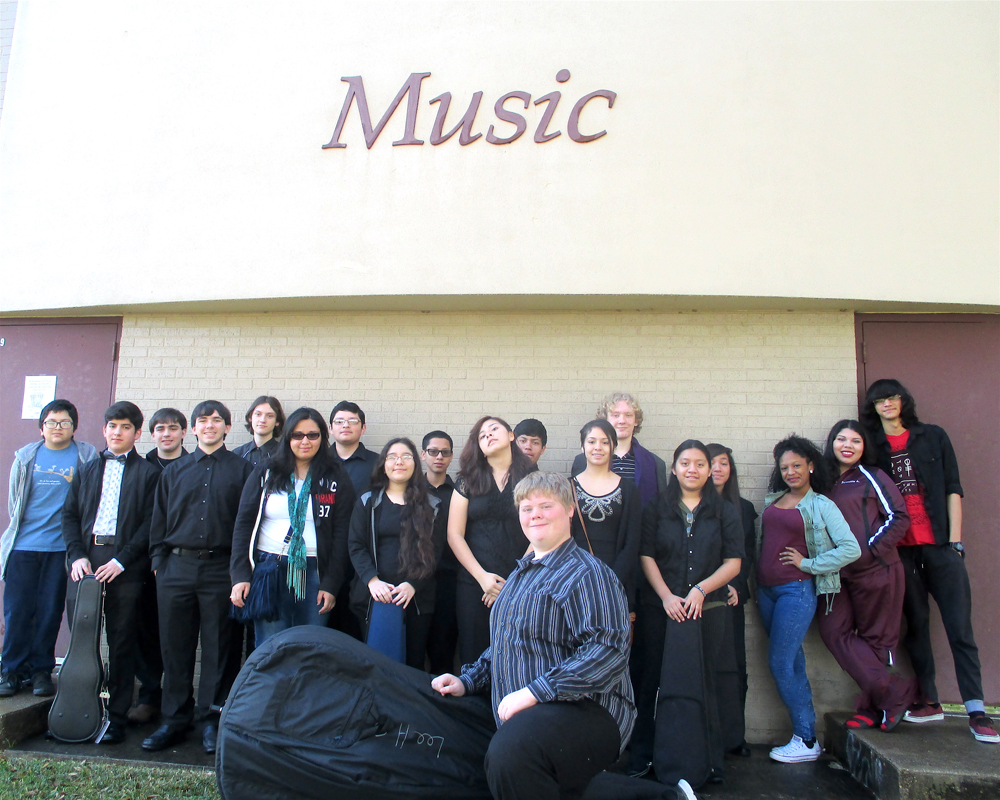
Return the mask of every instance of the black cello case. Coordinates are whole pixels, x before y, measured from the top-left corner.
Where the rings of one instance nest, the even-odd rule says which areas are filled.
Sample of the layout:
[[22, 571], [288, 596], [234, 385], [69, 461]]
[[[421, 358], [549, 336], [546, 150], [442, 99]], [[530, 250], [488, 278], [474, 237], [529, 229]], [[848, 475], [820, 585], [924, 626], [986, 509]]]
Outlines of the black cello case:
[[107, 717], [106, 705], [102, 695], [105, 677], [104, 667], [100, 652], [105, 586], [92, 575], [86, 575], [78, 583], [68, 651], [58, 675], [57, 691], [48, 715], [49, 732], [59, 741], [78, 743], [94, 740], [102, 731]]
[[230, 693], [219, 722], [217, 746], [217, 779], [224, 800], [307, 800], [359, 800], [363, 798], [491, 800], [481, 764], [495, 727], [488, 699], [443, 697], [430, 688], [431, 675], [390, 660], [361, 642], [335, 630], [314, 626], [297, 626], [272, 636], [247, 659]]
[[[492, 800], [482, 763], [496, 727], [488, 697], [443, 697], [430, 688], [431, 675], [396, 662], [338, 630], [300, 625], [271, 637], [248, 658], [231, 691], [219, 721], [216, 770], [220, 794], [224, 800], [397, 800]], [[594, 778], [582, 800], [673, 800], [682, 796], [674, 787], [605, 772]]]

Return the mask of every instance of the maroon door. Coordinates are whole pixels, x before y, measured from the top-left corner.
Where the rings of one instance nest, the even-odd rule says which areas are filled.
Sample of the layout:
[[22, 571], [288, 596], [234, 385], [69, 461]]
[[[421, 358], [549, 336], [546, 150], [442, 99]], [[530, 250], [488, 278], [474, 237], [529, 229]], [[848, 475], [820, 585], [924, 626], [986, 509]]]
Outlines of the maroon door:
[[[995, 465], [1000, 448], [1000, 315], [858, 315], [856, 322], [858, 346], [859, 399], [863, 399], [867, 386], [879, 378], [897, 378], [914, 394], [919, 419], [942, 426], [948, 433], [957, 454], [965, 496], [963, 503], [963, 538], [968, 550], [966, 562], [973, 590], [973, 624], [982, 664], [986, 703], [1000, 702], [1000, 616], [996, 613], [993, 593], [1000, 570], [1000, 472]], [[950, 650], [937, 612], [932, 603], [934, 644], [938, 689], [944, 702], [960, 702]]]
[[[21, 420], [25, 376], [56, 375], [56, 397], [69, 399], [79, 411], [79, 427], [75, 434], [76, 440], [89, 442], [100, 449], [104, 446], [102, 432], [104, 411], [113, 400], [121, 325], [121, 318], [79, 318], [75, 319], [0, 319], [0, 467], [0, 532], [10, 524], [7, 506], [9, 477], [14, 451], [40, 438], [37, 419]], [[68, 641], [65, 624], [56, 653], [62, 654]]]

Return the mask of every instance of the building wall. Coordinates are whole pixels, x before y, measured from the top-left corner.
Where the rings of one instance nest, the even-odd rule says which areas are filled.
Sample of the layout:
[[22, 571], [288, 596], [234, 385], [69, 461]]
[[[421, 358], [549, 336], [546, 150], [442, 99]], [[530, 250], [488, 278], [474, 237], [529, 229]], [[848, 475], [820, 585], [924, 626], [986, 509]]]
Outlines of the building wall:
[[[48, 0], [20, 4], [0, 131], [0, 231], [6, 267], [0, 314], [74, 308], [133, 313], [144, 303], [237, 301], [275, 311], [275, 298], [413, 298], [409, 308], [452, 308], [434, 298], [521, 294], [577, 297], [576, 309], [589, 308], [587, 295], [633, 295], [616, 308], [646, 308], [666, 296], [810, 299], [856, 310], [850, 301], [1000, 308], [999, 134], [1000, 5], [993, 3], [618, 2], [578, 3], [362, 3], [330, 0], [142, 3]], [[361, 76], [374, 126], [413, 73], [427, 73], [415, 111], [415, 146], [392, 146], [404, 138], [407, 97], [368, 150], [356, 106], [349, 112], [338, 149], [321, 149], [330, 142], [348, 92], [343, 77]], [[456, 124], [477, 91], [484, 92], [470, 145], [429, 143], [439, 96], [453, 95], [445, 131]], [[514, 89], [530, 95], [529, 109], [509, 99], [528, 122], [523, 137], [502, 147], [485, 141], [491, 123], [505, 137], [514, 127], [497, 119], [493, 104]], [[608, 135], [584, 145], [570, 140], [569, 113], [579, 98], [601, 88], [618, 93], [613, 110], [599, 97], [582, 112], [580, 130]], [[539, 145], [532, 138], [548, 106], [537, 101], [556, 90], [562, 95], [548, 130], [561, 136]], [[60, 291], [39, 291], [36, 275], [59, 270]]]
[[[728, 312], [722, 313], [603, 312], [511, 313], [401, 313], [125, 316], [116, 397], [136, 401], [147, 414], [167, 404], [189, 413], [196, 401], [212, 397], [228, 404], [235, 418], [230, 443], [239, 444], [250, 438], [240, 422], [249, 402], [258, 394], [275, 394], [289, 411], [301, 404], [315, 405], [327, 416], [334, 403], [344, 398], [359, 402], [369, 419], [365, 444], [376, 449], [395, 434], [418, 438], [435, 427], [449, 430], [460, 448], [472, 423], [484, 413], [500, 415], [513, 424], [527, 416], [539, 417], [549, 429], [549, 447], [540, 465], [565, 473], [578, 450], [578, 431], [606, 392], [624, 389], [638, 394], [646, 417], [639, 440], [668, 460], [678, 442], [691, 436], [733, 447], [745, 494], [760, 510], [774, 442], [793, 431], [821, 441], [833, 421], [856, 413], [855, 333], [852, 313]], [[779, 741], [791, 730], [766, 666], [766, 641], [755, 611], [750, 611], [748, 637], [751, 688], [748, 702], [749, 736], [753, 741]], [[851, 707], [856, 686], [837, 666], [813, 631], [806, 646], [818, 713]]]

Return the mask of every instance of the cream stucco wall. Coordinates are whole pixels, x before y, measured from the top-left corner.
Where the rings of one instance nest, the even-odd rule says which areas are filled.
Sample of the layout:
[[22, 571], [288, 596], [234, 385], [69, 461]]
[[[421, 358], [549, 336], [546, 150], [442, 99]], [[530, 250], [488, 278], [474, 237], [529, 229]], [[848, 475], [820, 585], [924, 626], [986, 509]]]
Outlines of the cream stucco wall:
[[[432, 428], [448, 429], [460, 449], [473, 422], [484, 413], [500, 415], [512, 424], [529, 415], [542, 419], [549, 432], [549, 447], [539, 466], [566, 473], [577, 448], [579, 427], [593, 416], [600, 397], [622, 388], [638, 395], [646, 417], [640, 438], [644, 445], [668, 459], [679, 442], [691, 436], [732, 446], [746, 496], [761, 507], [773, 443], [794, 431], [820, 441], [835, 420], [857, 413], [853, 314], [765, 312], [707, 313], [404, 313], [127, 316], [124, 321], [116, 395], [137, 402], [148, 416], [160, 406], [176, 406], [188, 414], [197, 401], [211, 397], [225, 402], [234, 413], [233, 446], [249, 439], [240, 422], [249, 402], [259, 394], [276, 394], [288, 412], [301, 404], [316, 405], [326, 416], [337, 401], [350, 398], [360, 404], [368, 417], [367, 446], [377, 449], [392, 436], [406, 435], [418, 440]], [[750, 740], [773, 743], [788, 737], [789, 723], [767, 670], [765, 638], [755, 610], [749, 613], [748, 644], [751, 687], [747, 710]], [[837, 666], [813, 631], [806, 644], [817, 712], [851, 708], [856, 686]]]
[[[623, 296], [621, 308], [650, 306], [643, 298], [674, 296], [782, 298], [827, 300], [832, 307], [857, 308], [874, 301], [1000, 307], [998, 164], [998, 3], [511, 3], [199, 2], [23, 0], [19, 7], [0, 131], [0, 228], [4, 274], [0, 314], [78, 308], [129, 311], [147, 303], [247, 299], [274, 308], [272, 298], [401, 296], [409, 308], [441, 307], [422, 298], [538, 295]], [[450, 129], [478, 89], [485, 93], [474, 131], [486, 133], [497, 97], [516, 89], [534, 99], [558, 89], [564, 94], [549, 129], [564, 135], [542, 145], [531, 140], [543, 106], [529, 108], [527, 133], [516, 143], [391, 147], [403, 134], [401, 106], [371, 150], [364, 146], [356, 107], [346, 122], [342, 149], [321, 149], [331, 138], [347, 89], [340, 77], [361, 75], [376, 121], [411, 72], [426, 72], [416, 124], [417, 137], [428, 141], [439, 94], [453, 93]], [[609, 134], [587, 145], [569, 141], [566, 118], [574, 101], [597, 88], [618, 92], [613, 110], [597, 99], [583, 113], [581, 128]], [[39, 276], [56, 274], [59, 288], [39, 291]], [[554, 80], [562, 67], [573, 74], [564, 85]]]

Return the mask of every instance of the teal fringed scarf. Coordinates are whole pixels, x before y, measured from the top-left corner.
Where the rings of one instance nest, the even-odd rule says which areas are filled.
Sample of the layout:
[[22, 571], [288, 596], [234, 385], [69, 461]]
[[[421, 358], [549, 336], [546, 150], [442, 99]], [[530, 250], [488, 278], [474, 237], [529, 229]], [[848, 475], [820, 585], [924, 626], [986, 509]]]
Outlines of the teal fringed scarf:
[[287, 585], [294, 594], [296, 601], [303, 600], [305, 595], [306, 569], [306, 548], [303, 535], [306, 512], [309, 504], [311, 485], [311, 474], [308, 474], [297, 497], [294, 488], [294, 483], [288, 494], [288, 510], [290, 522], [290, 531], [291, 537], [288, 549]]

